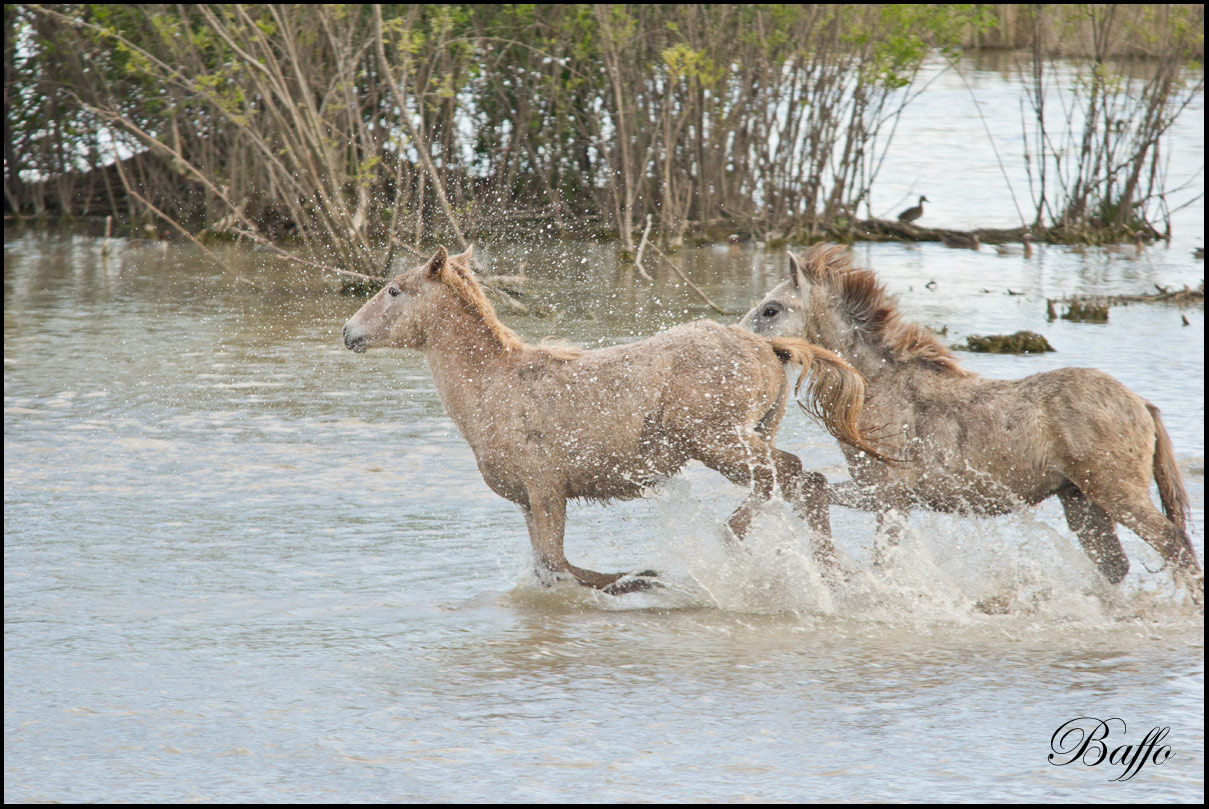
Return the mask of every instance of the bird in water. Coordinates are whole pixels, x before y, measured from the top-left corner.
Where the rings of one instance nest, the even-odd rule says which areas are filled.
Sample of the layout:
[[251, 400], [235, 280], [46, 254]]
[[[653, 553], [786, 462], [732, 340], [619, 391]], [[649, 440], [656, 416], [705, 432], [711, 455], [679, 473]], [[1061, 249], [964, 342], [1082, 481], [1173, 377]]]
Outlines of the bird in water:
[[941, 240], [947, 247], [959, 249], [968, 249], [979, 250], [981, 245], [979, 237], [975, 234], [968, 235], [962, 234], [955, 233], [951, 234], [941, 234]]
[[133, 249], [155, 247], [165, 252], [168, 247], [168, 232], [158, 230], [151, 222], [144, 225], [143, 230], [148, 238], [132, 238], [128, 240], [127, 246]]
[[1144, 252], [1145, 244], [1142, 232], [1136, 232], [1131, 242], [1125, 242], [1105, 245], [1104, 249], [1107, 253], [1127, 255], [1130, 254], [1140, 255]]
[[923, 203], [927, 201], [926, 196], [921, 195], [919, 199], [919, 204], [913, 207], [904, 210], [898, 216], [898, 220], [903, 223], [908, 224], [913, 222], [921, 217], [923, 213]]
[[1021, 236], [1022, 243], [1022, 247], [1018, 248], [1014, 246], [1006, 245], [1000, 245], [996, 246], [996, 252], [1000, 255], [1006, 256], [1023, 254], [1024, 258], [1031, 258], [1032, 252], [1031, 236], [1026, 232]]

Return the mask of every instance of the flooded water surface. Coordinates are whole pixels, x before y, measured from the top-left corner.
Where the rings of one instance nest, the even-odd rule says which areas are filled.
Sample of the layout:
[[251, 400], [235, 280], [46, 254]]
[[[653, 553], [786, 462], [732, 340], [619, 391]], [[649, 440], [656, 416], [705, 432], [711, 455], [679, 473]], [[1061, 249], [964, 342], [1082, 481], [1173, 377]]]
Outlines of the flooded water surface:
[[[1148, 545], [1119, 528], [1133, 569], [1120, 590], [1102, 587], [1053, 501], [1023, 515], [985, 520], [914, 513], [894, 564], [871, 567], [875, 516], [833, 507], [835, 542], [856, 573], [841, 587], [824, 586], [808, 555], [807, 528], [781, 502], [768, 505], [741, 551], [724, 545], [725, 519], [745, 493], [696, 464], [640, 502], [570, 506], [566, 550], [572, 562], [598, 570], [659, 568], [665, 589], [620, 597], [536, 584], [522, 514], [487, 488], [415, 351], [347, 352], [338, 331], [361, 301], [335, 293], [338, 284], [232, 248], [217, 267], [186, 246], [144, 251], [117, 240], [106, 258], [98, 239], [6, 233], [4, 261], [5, 801], [67, 801], [1203, 801], [1203, 615], [1185, 603]], [[935, 246], [858, 245], [856, 262], [876, 269], [910, 318], [947, 332], [946, 341], [1025, 328], [1043, 332], [1059, 351], [1041, 357], [961, 356], [984, 376], [1013, 377], [1066, 365], [1102, 368], [1162, 408], [1193, 503], [1194, 544], [1204, 559], [1204, 309], [1151, 304], [1112, 308], [1108, 325], [1045, 322], [1045, 299], [1071, 293], [1130, 293], [1201, 282], [1204, 267], [1189, 252], [1203, 235], [1203, 208], [1194, 210], [1176, 243], [1135, 252], [1040, 247], [1032, 260]], [[664, 266], [647, 285], [618, 263], [613, 245], [537, 241], [479, 246], [493, 272], [528, 272], [525, 292], [544, 317], [502, 313], [529, 340], [552, 335], [592, 348], [636, 339], [678, 322], [714, 314]], [[710, 247], [687, 249], [676, 260], [721, 305], [740, 313], [783, 277], [783, 253]], [[1078, 717], [1114, 718], [1107, 746], [1140, 745], [1154, 727], [1170, 731], [1130, 779], [1122, 763], [1051, 763], [1055, 731]], [[848, 477], [833, 439], [791, 409], [778, 443], [835, 481]]]

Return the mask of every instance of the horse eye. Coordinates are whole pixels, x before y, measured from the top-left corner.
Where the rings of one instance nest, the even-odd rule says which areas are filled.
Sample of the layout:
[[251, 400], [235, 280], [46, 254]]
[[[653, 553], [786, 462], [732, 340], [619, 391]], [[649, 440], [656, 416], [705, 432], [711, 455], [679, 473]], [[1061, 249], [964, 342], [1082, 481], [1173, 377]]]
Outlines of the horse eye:
[[762, 313], [764, 317], [768, 318], [772, 318], [776, 316], [779, 312], [778, 308], [774, 306], [768, 306]]
[[400, 294], [400, 290], [396, 287], [393, 286], [388, 288], [388, 294], [392, 297], [398, 296]]

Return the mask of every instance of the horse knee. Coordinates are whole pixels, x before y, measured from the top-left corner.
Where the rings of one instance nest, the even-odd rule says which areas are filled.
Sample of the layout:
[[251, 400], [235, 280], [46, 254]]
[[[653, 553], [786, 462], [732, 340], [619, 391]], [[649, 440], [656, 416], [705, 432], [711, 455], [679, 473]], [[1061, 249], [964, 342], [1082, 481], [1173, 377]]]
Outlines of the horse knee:
[[784, 485], [791, 485], [800, 490], [808, 492], [825, 490], [827, 483], [825, 476], [817, 472], [805, 470], [800, 459], [794, 454], [778, 450], [776, 457], [776, 466], [778, 475]]
[[822, 473], [811, 471], [803, 473], [803, 487], [809, 491], [825, 491], [828, 485], [827, 479]]
[[784, 493], [789, 500], [802, 499], [809, 503], [816, 508], [826, 508], [830, 503], [828, 492], [829, 485], [825, 476], [816, 472], [805, 472], [786, 482]]

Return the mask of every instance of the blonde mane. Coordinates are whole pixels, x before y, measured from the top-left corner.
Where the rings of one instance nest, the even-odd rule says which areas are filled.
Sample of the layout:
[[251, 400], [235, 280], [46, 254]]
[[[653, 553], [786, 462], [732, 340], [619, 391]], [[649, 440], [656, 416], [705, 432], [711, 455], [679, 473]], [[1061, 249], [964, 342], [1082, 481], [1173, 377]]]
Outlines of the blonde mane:
[[840, 293], [844, 311], [899, 362], [918, 361], [926, 363], [954, 376], [973, 376], [972, 372], [961, 367], [956, 357], [933, 333], [921, 326], [904, 321], [893, 300], [871, 270], [853, 269], [849, 252], [844, 247], [820, 245], [809, 250], [801, 259], [802, 268], [808, 280], [826, 282]]
[[504, 350], [517, 356], [526, 348], [545, 353], [555, 359], [568, 360], [582, 356], [582, 350], [568, 345], [542, 343], [536, 346], [527, 343], [513, 330], [500, 320], [482, 286], [467, 263], [459, 262], [457, 267], [451, 266], [460, 256], [449, 257], [440, 274], [441, 281], [459, 300], [468, 312], [479, 317], [490, 333]]

